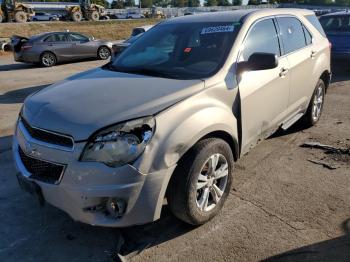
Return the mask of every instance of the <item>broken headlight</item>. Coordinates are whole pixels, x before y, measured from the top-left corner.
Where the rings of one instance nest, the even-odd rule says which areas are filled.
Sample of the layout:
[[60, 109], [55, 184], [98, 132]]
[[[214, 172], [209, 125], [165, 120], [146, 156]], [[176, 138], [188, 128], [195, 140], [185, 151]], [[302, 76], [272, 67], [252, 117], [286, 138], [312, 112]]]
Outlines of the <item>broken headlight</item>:
[[154, 134], [155, 126], [155, 121], [153, 117], [144, 117], [146, 118], [136, 119], [107, 128], [101, 131], [92, 138], [88, 143], [81, 157], [81, 161], [86, 161], [101, 162], [112, 167], [117, 167], [135, 161], [143, 152]]

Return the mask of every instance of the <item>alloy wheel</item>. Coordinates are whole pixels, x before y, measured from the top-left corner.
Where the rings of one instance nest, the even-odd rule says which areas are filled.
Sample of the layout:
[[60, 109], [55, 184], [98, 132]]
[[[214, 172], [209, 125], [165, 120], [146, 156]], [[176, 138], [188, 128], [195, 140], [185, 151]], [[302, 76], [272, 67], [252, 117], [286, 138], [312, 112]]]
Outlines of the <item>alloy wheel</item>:
[[49, 53], [45, 53], [44, 55], [43, 53], [42, 60], [42, 64], [47, 67], [53, 66], [55, 64], [55, 60], [56, 60], [53, 54]]
[[103, 47], [101, 49], [100, 47], [99, 53], [99, 57], [104, 60], [108, 59], [110, 55], [110, 51], [107, 49], [109, 48]]
[[322, 109], [324, 100], [324, 96], [323, 87], [324, 86], [320, 85], [317, 88], [317, 89], [314, 96], [312, 108], [312, 117], [314, 121], [317, 121], [319, 118], [321, 114]]
[[203, 166], [200, 172], [196, 186], [197, 192], [197, 196], [196, 200], [197, 206], [202, 212], [207, 212], [213, 209], [218, 204], [221, 199], [226, 187], [228, 178], [228, 163], [226, 159], [223, 155], [219, 154], [215, 154], [210, 156]]

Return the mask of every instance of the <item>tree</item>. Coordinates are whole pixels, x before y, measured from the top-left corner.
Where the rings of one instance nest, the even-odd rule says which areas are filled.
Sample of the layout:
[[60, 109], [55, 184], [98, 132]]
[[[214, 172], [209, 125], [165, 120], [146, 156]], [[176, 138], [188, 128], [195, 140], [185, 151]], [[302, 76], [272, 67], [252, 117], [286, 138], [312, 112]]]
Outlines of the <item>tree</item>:
[[217, 0], [205, 0], [205, 4], [204, 2], [205, 6], [217, 6], [218, 5]]
[[188, 5], [186, 4], [188, 4], [186, 0], [174, 0], [174, 6], [177, 7], [184, 7]]
[[144, 8], [149, 8], [153, 6], [153, 0], [141, 0], [141, 7]]
[[232, 4], [227, 0], [217, 0], [218, 7], [219, 6], [229, 6]]
[[259, 5], [260, 3], [260, 1], [258, 0], [249, 0], [248, 5]]
[[188, 0], [188, 7], [199, 7], [200, 5], [200, 0]]
[[242, 4], [242, 0], [233, 0], [232, 5], [237, 6], [243, 5]]
[[124, 2], [124, 6], [127, 7], [134, 7], [135, 5], [135, 1], [133, 0], [125, 0]]
[[111, 8], [114, 9], [122, 9], [124, 8], [124, 4], [123, 0], [113, 0], [113, 2], [111, 4]]

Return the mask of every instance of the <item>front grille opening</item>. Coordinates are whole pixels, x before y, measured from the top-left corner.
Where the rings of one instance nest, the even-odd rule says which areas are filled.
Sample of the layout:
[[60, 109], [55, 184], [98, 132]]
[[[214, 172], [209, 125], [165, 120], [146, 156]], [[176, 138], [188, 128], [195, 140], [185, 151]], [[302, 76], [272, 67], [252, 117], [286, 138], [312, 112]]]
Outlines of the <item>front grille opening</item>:
[[29, 133], [31, 137], [37, 139], [37, 140], [52, 144], [69, 148], [73, 148], [73, 139], [69, 137], [47, 131], [32, 127], [27, 123], [25, 119], [21, 118], [21, 120], [28, 133]]
[[32, 175], [29, 177], [43, 182], [54, 184], [57, 184], [60, 180], [65, 168], [65, 165], [57, 164], [33, 158], [25, 154], [21, 148], [19, 147], [18, 149], [20, 157], [24, 166], [29, 173]]

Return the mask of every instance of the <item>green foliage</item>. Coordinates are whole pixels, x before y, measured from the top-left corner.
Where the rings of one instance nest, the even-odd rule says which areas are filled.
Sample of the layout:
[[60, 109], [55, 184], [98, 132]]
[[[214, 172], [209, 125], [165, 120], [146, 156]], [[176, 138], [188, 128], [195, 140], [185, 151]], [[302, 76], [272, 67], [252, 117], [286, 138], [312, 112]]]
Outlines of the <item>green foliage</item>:
[[168, 7], [166, 6], [171, 5], [171, 0], [153, 0], [153, 5], [159, 7]]
[[200, 6], [200, 0], [188, 0], [188, 7], [196, 7]]
[[134, 7], [135, 5], [135, 1], [133, 0], [125, 0], [124, 2], [124, 6], [127, 7]]
[[111, 4], [111, 8], [114, 9], [122, 9], [124, 8], [124, 4], [123, 0], [113, 0], [113, 2]]
[[237, 6], [243, 5], [242, 4], [242, 0], [233, 0], [232, 5]]
[[217, 0], [218, 6], [229, 6], [232, 4], [227, 0]]
[[217, 0], [205, 0], [205, 1], [204, 5], [207, 6], [217, 6], [218, 4]]
[[188, 4], [187, 0], [174, 0], [173, 3], [174, 6], [177, 7], [184, 7], [188, 5]]
[[260, 1], [258, 0], [249, 0], [248, 5], [259, 5], [260, 3]]
[[141, 7], [144, 8], [149, 8], [153, 6], [153, 0], [141, 0]]

